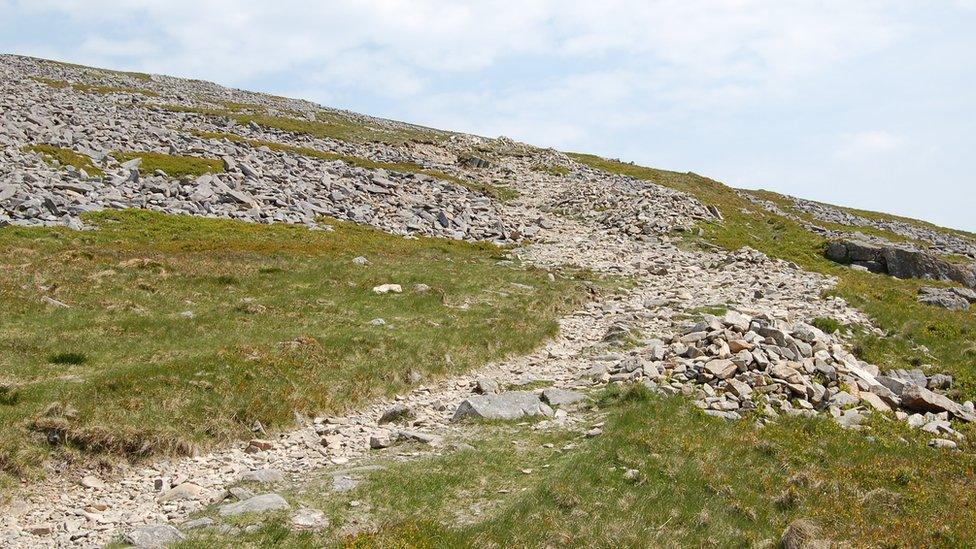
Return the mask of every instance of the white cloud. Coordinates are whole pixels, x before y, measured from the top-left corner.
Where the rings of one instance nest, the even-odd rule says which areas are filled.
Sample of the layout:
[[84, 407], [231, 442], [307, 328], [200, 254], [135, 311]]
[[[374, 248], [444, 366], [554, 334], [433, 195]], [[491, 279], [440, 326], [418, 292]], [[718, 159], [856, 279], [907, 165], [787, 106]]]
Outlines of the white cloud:
[[906, 146], [907, 142], [904, 137], [885, 130], [872, 130], [845, 134], [840, 137], [840, 142], [835, 152], [836, 157], [843, 160], [858, 160], [866, 156], [873, 157], [899, 152]]

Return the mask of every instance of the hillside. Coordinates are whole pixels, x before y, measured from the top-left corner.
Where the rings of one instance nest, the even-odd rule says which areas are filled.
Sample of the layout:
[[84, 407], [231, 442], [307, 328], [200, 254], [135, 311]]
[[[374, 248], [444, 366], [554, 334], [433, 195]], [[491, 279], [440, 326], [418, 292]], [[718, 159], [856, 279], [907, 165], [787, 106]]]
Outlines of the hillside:
[[976, 418], [976, 235], [905, 218], [827, 205], [765, 191], [738, 191], [706, 177], [379, 119], [299, 101], [170, 77], [113, 71], [14, 56], [0, 56], [0, 420], [0, 546], [362, 547], [555, 546], [970, 546], [976, 544], [976, 447], [972, 443]]

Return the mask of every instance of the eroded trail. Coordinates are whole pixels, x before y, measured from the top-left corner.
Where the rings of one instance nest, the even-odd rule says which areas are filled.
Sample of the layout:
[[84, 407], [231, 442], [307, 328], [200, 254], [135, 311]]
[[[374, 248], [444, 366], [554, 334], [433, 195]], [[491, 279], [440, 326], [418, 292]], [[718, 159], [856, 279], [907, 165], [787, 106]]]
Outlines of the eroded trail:
[[[595, 383], [587, 373], [595, 365], [595, 355], [606, 354], [608, 333], [627, 331], [642, 339], [669, 338], [686, 312], [708, 306], [729, 305], [754, 314], [766, 314], [791, 321], [827, 316], [846, 323], [865, 322], [864, 318], [841, 301], [820, 299], [831, 281], [748, 250], [733, 253], [682, 250], [668, 234], [635, 235], [619, 224], [555, 211], [552, 206], [578, 190], [580, 185], [609, 188], [616, 183], [580, 168], [572, 178], [529, 171], [524, 160], [510, 160], [520, 198], [500, 206], [501, 215], [517, 226], [542, 227], [531, 244], [512, 251], [526, 263], [546, 267], [573, 265], [633, 280], [630, 289], [599, 298], [560, 320], [559, 336], [534, 353], [484, 367], [476, 372], [420, 385], [409, 393], [375, 403], [345, 417], [316, 418], [295, 429], [269, 438], [269, 447], [250, 454], [245, 442], [194, 458], [167, 460], [136, 466], [121, 473], [104, 477], [95, 472], [73, 472], [66, 476], [51, 475], [44, 481], [25, 488], [2, 513], [0, 542], [4, 547], [100, 546], [142, 525], [170, 524], [179, 527], [189, 516], [225, 495], [227, 488], [253, 472], [281, 472], [284, 486], [302, 484], [327, 469], [369, 462], [371, 437], [379, 441], [397, 437], [397, 429], [377, 421], [393, 405], [407, 406], [417, 415], [406, 436], [432, 441], [466, 438], [464, 424], [450, 421], [460, 401], [470, 396], [478, 378], [490, 378], [503, 387], [544, 380], [558, 387], [577, 388]], [[662, 201], [660, 216], [669, 216], [668, 204]], [[560, 415], [553, 421], [572, 422], [573, 416]], [[652, 206], [643, 210], [656, 216]]]

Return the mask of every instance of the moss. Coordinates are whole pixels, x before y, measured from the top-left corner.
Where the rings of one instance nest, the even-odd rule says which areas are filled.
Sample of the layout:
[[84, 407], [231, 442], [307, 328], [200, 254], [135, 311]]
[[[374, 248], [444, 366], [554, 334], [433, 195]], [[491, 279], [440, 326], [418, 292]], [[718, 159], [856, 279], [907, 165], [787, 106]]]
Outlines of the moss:
[[184, 156], [178, 156], [149, 152], [114, 152], [111, 156], [121, 163], [140, 157], [142, 161], [139, 166], [139, 173], [145, 176], [151, 175], [157, 170], [161, 170], [171, 177], [192, 176], [199, 176], [208, 173], [219, 173], [225, 171], [222, 161], [218, 159]]
[[50, 163], [61, 167], [71, 166], [79, 170], [83, 170], [91, 176], [99, 176], [103, 175], [103, 171], [92, 163], [91, 158], [71, 150], [46, 144], [41, 144], [24, 147], [23, 151], [34, 152], [40, 154]]

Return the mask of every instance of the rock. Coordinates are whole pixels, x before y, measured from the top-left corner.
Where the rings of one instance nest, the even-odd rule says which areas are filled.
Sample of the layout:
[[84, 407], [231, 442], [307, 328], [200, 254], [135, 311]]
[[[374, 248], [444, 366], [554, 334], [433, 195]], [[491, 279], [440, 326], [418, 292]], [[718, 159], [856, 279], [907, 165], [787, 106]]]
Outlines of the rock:
[[703, 371], [707, 372], [718, 379], [727, 379], [736, 373], [737, 365], [730, 360], [713, 360], [705, 364]]
[[89, 475], [82, 478], [80, 482], [81, 485], [87, 488], [100, 491], [106, 489], [106, 484], [98, 478], [91, 475]]
[[953, 380], [952, 376], [944, 374], [934, 374], [928, 381], [927, 388], [931, 390], [947, 390], [952, 387]]
[[475, 383], [475, 393], [486, 395], [489, 394], [495, 394], [499, 393], [500, 389], [498, 382], [489, 378], [478, 378]]
[[413, 409], [402, 403], [397, 403], [385, 411], [378, 421], [380, 425], [393, 422], [408, 421], [414, 419], [416, 415]]
[[968, 310], [972, 302], [948, 288], [932, 288], [920, 288], [917, 300], [921, 303], [938, 307], [950, 310]]
[[267, 440], [259, 439], [251, 439], [245, 449], [245, 453], [256, 453], [271, 450], [274, 446], [272, 442]]
[[171, 488], [158, 497], [158, 501], [163, 502], [185, 500], [200, 500], [207, 499], [208, 491], [196, 484], [187, 482]]
[[357, 257], [356, 257], [352, 260], [353, 264], [361, 266], [365, 266], [368, 264], [368, 260], [365, 257], [359, 256]]
[[245, 500], [236, 503], [225, 505], [219, 508], [219, 516], [235, 516], [247, 513], [256, 513], [277, 510], [287, 509], [291, 506], [280, 495], [272, 493], [257, 495]]
[[441, 443], [441, 438], [435, 435], [424, 433], [418, 431], [400, 430], [397, 436], [399, 440], [410, 442], [415, 442], [435, 446], [439, 446]]
[[329, 526], [329, 520], [323, 511], [315, 509], [303, 508], [296, 511], [290, 518], [290, 522], [292, 526], [298, 529], [321, 529]]
[[931, 439], [928, 444], [933, 448], [942, 449], [956, 450], [958, 446], [956, 442], [948, 439], [937, 438], [935, 439]]
[[555, 388], [546, 388], [542, 394], [542, 400], [551, 406], [555, 407], [562, 406], [568, 406], [582, 401], [586, 398], [583, 394], [573, 391]]
[[371, 435], [369, 439], [369, 445], [371, 449], [382, 449], [387, 448], [393, 445], [394, 441], [393, 437], [387, 433]]
[[267, 468], [263, 468], [245, 472], [240, 479], [245, 482], [251, 482], [263, 484], [269, 484], [283, 482], [284, 480], [284, 475], [280, 470]]
[[185, 522], [181, 525], [181, 529], [186, 531], [210, 527], [216, 525], [215, 521], [211, 518], [207, 517], [203, 517], [201, 518], [195, 519]]
[[512, 420], [540, 415], [551, 416], [553, 411], [534, 394], [529, 392], [507, 392], [499, 394], [491, 395], [473, 396], [461, 402], [451, 421], [467, 418], [476, 418], [490, 420]]
[[928, 253], [894, 245], [878, 245], [847, 239], [831, 241], [825, 252], [826, 257], [834, 261], [864, 266], [873, 271], [881, 272], [899, 278], [920, 278], [959, 282], [967, 288], [976, 288], [976, 272], [973, 268], [948, 262]]
[[156, 525], [140, 526], [129, 532], [124, 538], [125, 542], [139, 548], [161, 548], [183, 540], [185, 537], [181, 532], [172, 525], [164, 524], [158, 524]]
[[871, 392], [864, 391], [860, 393], [860, 398], [874, 409], [881, 412], [890, 412], [892, 409], [888, 404], [877, 395]]
[[901, 400], [904, 407], [909, 410], [920, 412], [947, 412], [958, 419], [970, 422], [976, 421], [976, 415], [968, 411], [962, 406], [948, 398], [916, 385], [906, 385], [901, 394]]
[[372, 290], [375, 294], [398, 293], [402, 293], [402, 289], [401, 285], [397, 284], [382, 284], [384, 285], [375, 286]]

